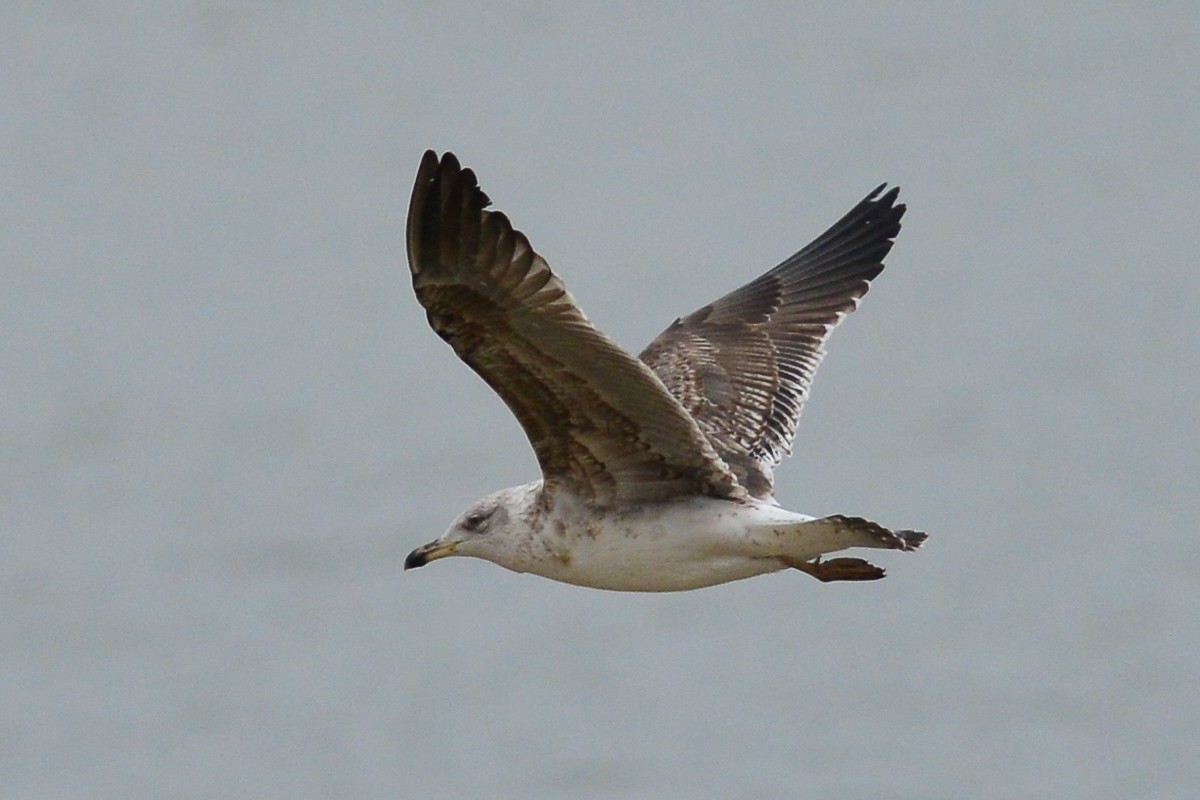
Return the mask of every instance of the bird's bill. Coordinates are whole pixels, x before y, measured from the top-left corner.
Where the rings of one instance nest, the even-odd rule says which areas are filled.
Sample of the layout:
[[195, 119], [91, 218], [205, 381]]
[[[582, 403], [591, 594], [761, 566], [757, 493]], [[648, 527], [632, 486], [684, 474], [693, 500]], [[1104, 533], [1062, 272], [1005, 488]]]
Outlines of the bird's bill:
[[458, 547], [459, 542], [446, 542], [439, 540], [435, 540], [412, 551], [406, 558], [404, 564], [404, 570], [420, 567], [432, 561], [453, 555]]

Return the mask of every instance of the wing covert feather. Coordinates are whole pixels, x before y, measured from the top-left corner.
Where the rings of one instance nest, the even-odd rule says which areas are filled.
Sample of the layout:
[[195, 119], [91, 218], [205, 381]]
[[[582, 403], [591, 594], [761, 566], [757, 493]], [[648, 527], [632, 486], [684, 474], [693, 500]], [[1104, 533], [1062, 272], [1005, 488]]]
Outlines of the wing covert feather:
[[880, 186], [817, 239], [764, 275], [670, 325], [640, 355], [678, 399], [751, 495], [762, 499], [773, 495], [773, 469], [792, 446], [802, 407], [809, 394], [813, 377], [824, 355], [826, 340], [839, 322], [856, 308], [870, 283], [883, 269], [883, 261], [898, 233], [905, 206], [896, 202], [899, 189]]
[[695, 422], [649, 368], [591, 325], [562, 283], [503, 213], [485, 210], [490, 203], [470, 169], [463, 169], [452, 153], [439, 157], [431, 150], [424, 155], [416, 177], [407, 224], [407, 248], [415, 292], [434, 330], [501, 396], [525, 430], [548, 485], [565, 485], [594, 504], [655, 501], [695, 493], [736, 499], [745, 493]]

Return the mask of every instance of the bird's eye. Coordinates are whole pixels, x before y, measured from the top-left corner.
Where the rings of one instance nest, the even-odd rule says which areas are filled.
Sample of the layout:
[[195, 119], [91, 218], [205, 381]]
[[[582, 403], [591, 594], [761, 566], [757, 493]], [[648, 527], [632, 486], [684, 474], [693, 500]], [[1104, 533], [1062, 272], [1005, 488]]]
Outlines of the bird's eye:
[[465, 521], [464, 527], [471, 531], [475, 531], [479, 529], [488, 516], [484, 513], [480, 512], [476, 512], [469, 515]]

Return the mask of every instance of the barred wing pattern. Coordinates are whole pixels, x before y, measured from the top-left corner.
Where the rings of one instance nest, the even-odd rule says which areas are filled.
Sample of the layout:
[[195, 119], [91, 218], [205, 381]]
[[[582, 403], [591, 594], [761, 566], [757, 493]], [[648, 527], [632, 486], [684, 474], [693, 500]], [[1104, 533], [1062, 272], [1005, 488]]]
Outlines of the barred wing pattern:
[[434, 330], [506, 401], [530, 440], [548, 487], [565, 486], [594, 505], [652, 502], [678, 496], [704, 494], [733, 499], [744, 497], [746, 493], [695, 422], [647, 365], [630, 355], [591, 325], [561, 282], [503, 213], [484, 210], [490, 203], [471, 170], [462, 168], [453, 154], [438, 155], [426, 151], [416, 176], [407, 223], [407, 247], [415, 292]]
[[744, 487], [754, 498], [773, 496], [773, 469], [791, 449], [800, 414], [830, 333], [857, 305], [870, 283], [883, 269], [883, 261], [900, 229], [905, 206], [897, 203], [898, 187], [885, 193], [882, 185], [816, 240], [765, 274], [720, 299], [675, 322], [660, 334], [640, 356], [685, 408]]

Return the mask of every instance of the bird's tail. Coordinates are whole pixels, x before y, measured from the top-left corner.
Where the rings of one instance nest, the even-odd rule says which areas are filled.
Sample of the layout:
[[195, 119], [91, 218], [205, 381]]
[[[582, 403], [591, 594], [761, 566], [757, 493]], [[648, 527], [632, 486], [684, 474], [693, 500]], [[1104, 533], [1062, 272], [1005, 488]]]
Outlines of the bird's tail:
[[891, 530], [864, 518], [835, 515], [796, 524], [793, 543], [781, 559], [788, 566], [801, 570], [823, 581], [853, 581], [874, 580], [884, 577], [884, 570], [862, 559], [854, 558], [840, 558], [821, 561], [821, 555], [855, 547], [911, 551], [919, 548], [928, 536], [923, 532], [912, 530]]

